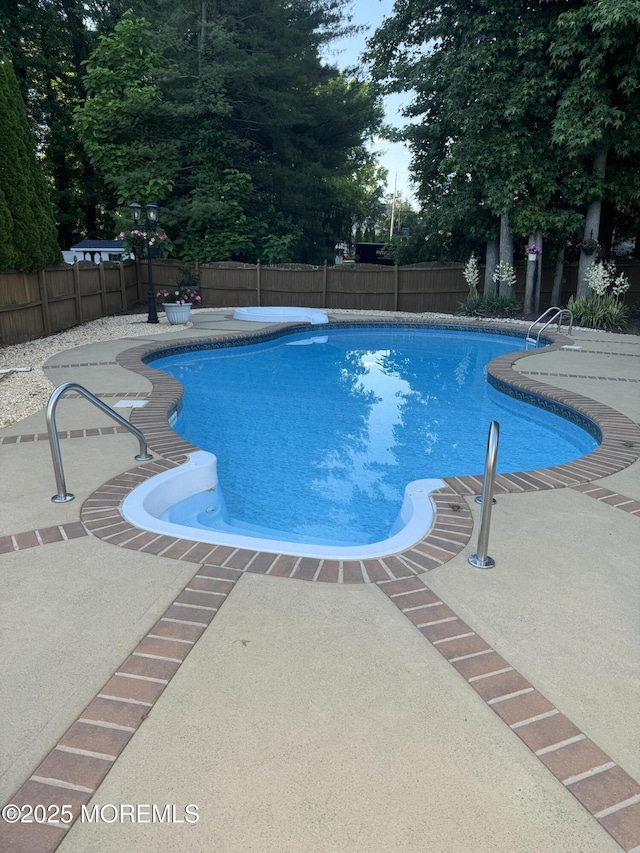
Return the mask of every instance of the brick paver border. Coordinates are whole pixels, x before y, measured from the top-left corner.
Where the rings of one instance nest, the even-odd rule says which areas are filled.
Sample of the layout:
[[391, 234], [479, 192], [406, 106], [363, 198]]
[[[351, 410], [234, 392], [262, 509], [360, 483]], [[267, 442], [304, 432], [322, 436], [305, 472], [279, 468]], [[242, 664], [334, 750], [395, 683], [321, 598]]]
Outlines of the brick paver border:
[[[150, 447], [165, 459], [144, 465], [113, 479], [96, 491], [83, 505], [81, 518], [92, 534], [112, 544], [176, 559], [196, 561], [208, 556], [223, 565], [247, 571], [325, 582], [365, 583], [401, 576], [408, 570], [416, 575], [449, 561], [465, 547], [472, 533], [472, 516], [462, 496], [480, 495], [483, 475], [445, 478], [446, 487], [432, 494], [434, 525], [420, 541], [405, 551], [379, 559], [340, 561], [301, 557], [211, 545], [140, 530], [121, 517], [120, 506], [127, 494], [144, 480], [186, 460], [188, 454], [198, 449], [177, 435], [169, 425], [169, 416], [181, 406], [182, 386], [176, 379], [150, 366], [150, 361], [171, 350], [195, 351], [211, 344], [224, 347], [275, 338], [291, 333], [291, 327], [278, 327], [272, 332], [242, 334], [222, 339], [218, 336], [201, 340], [174, 341], [169, 344], [147, 343], [119, 354], [118, 364], [146, 377], [153, 386], [146, 408], [132, 411], [131, 422], [144, 432]], [[593, 452], [571, 463], [538, 470], [497, 475], [495, 493], [517, 493], [569, 487], [576, 488], [619, 471], [640, 458], [640, 428], [626, 416], [594, 400], [531, 379], [514, 369], [523, 358], [535, 357], [535, 350], [505, 354], [488, 364], [488, 380], [500, 390], [570, 418], [597, 435], [601, 442]], [[638, 515], [632, 499], [620, 495], [618, 500], [606, 501]], [[557, 334], [543, 352], [558, 350], [571, 339]], [[345, 328], [371, 326], [377, 323], [348, 323], [335, 324]], [[415, 328], [426, 324], [402, 323], [402, 327]], [[463, 324], [446, 323], [446, 327], [470, 328]], [[514, 331], [507, 326], [497, 328], [504, 333]], [[488, 331], [476, 326], [473, 331]]]
[[618, 765], [452, 610], [418, 577], [379, 582], [378, 586], [424, 637], [449, 663], [545, 766], [576, 798], [625, 851], [637, 853], [640, 848], [640, 784]]
[[[87, 803], [245, 571], [320, 582], [375, 583], [422, 634], [627, 852], [640, 850], [640, 785], [616, 764], [428, 588], [419, 575], [450, 560], [466, 545], [472, 530], [472, 515], [463, 497], [480, 493], [481, 477], [446, 478], [446, 487], [431, 495], [435, 508], [434, 524], [426, 537], [406, 552], [374, 560], [330, 561], [230, 548], [154, 534], [129, 525], [120, 514], [122, 498], [145, 479], [181, 463], [194, 448], [170, 430], [167, 417], [180, 404], [181, 386], [172, 378], [150, 368], [141, 358], [160, 348], [157, 343], [126, 351], [117, 358], [119, 364], [147, 376], [154, 387], [147, 408], [131, 413], [153, 450], [166, 458], [143, 464], [108, 481], [84, 502], [80, 522], [0, 538], [0, 553], [85, 535], [87, 531], [113, 545], [199, 564], [195, 575], [11, 800], [18, 806], [37, 803], [72, 806], [75, 820], [83, 803]], [[640, 457], [640, 429], [625, 416], [590, 399], [535, 382], [514, 370], [514, 363], [531, 353], [504, 355], [489, 365], [490, 382], [539, 405], [570, 409], [576, 417], [590, 419], [602, 436], [600, 446], [586, 457], [566, 465], [497, 477], [497, 491], [505, 493], [569, 487], [637, 515], [634, 501], [601, 488], [591, 482], [627, 467]], [[58, 847], [69, 828], [41, 824], [7, 824], [0, 824], [0, 847], [14, 853], [49, 853]], [[256, 335], [235, 337], [239, 344]], [[558, 338], [553, 345], [558, 348], [566, 339]]]
[[[17, 853], [53, 853], [80, 814], [81, 807], [87, 804], [197, 642], [222, 607], [243, 572], [238, 568], [224, 568], [206, 558], [188, 583], [13, 796], [10, 802], [20, 808], [42, 804], [64, 816], [64, 824], [0, 822], [0, 849]], [[404, 577], [377, 580], [376, 585], [545, 766], [565, 786], [626, 852], [637, 851], [640, 840], [640, 784], [618, 765], [436, 595], [421, 579], [405, 571]]]
[[[434, 523], [427, 535], [410, 549], [381, 559], [336, 561], [236, 549], [150, 533], [134, 527], [121, 516], [120, 505], [128, 493], [146, 479], [183, 462], [197, 448], [182, 439], [169, 427], [169, 416], [181, 405], [182, 387], [178, 381], [150, 366], [146, 359], [177, 348], [193, 351], [210, 345], [235, 346], [289, 334], [292, 326], [279, 326], [273, 331], [173, 341], [168, 343], [148, 342], [125, 351], [116, 358], [119, 365], [146, 377], [152, 385], [152, 393], [111, 394], [110, 396], [148, 397], [146, 408], [133, 410], [130, 421], [144, 432], [150, 448], [164, 458], [117, 476], [94, 492], [82, 507], [81, 518], [88, 531], [111, 544], [177, 559], [196, 561], [204, 554], [217, 554], [221, 565], [229, 565], [248, 571], [327, 582], [363, 583], [392, 578], [408, 569], [416, 575], [451, 560], [465, 547], [472, 533], [472, 517], [462, 497], [481, 494], [482, 475], [445, 478], [446, 487], [431, 495], [435, 510]], [[637, 501], [609, 490], [582, 488], [592, 482], [621, 470], [640, 458], [640, 428], [623, 414], [588, 398], [539, 382], [514, 369], [519, 360], [537, 355], [535, 350], [507, 354], [492, 361], [488, 367], [489, 381], [504, 392], [571, 417], [600, 437], [598, 449], [574, 462], [538, 470], [497, 475], [495, 493], [514, 493], [569, 487], [637, 516]], [[406, 328], [443, 326], [493, 332], [514, 333], [511, 327], [470, 327], [463, 322], [440, 324], [401, 323]], [[123, 427], [65, 431], [60, 437], [79, 437], [124, 431]], [[17, 443], [47, 439], [47, 434], [7, 436], [0, 442]], [[539, 352], [556, 351], [571, 339], [555, 334], [552, 345]], [[339, 322], [340, 327], [376, 326], [376, 322], [363, 323]]]
[[[54, 853], [81, 812], [81, 807], [87, 804], [186, 658], [228, 597], [241, 573], [234, 570], [203, 564], [177, 597], [141, 640], [9, 801], [18, 807], [45, 805], [48, 816], [62, 817], [62, 823], [47, 822], [15, 823], [0, 820], [0, 849], [5, 853]], [[64, 805], [72, 806], [70, 813], [61, 811]]]
[[[495, 359], [488, 365], [488, 380], [501, 391], [544, 408], [550, 409], [591, 430], [601, 442], [598, 448], [575, 463], [499, 477], [499, 488], [507, 492], [573, 486], [609, 475], [630, 465], [640, 457], [640, 428], [624, 415], [605, 405], [578, 394], [560, 389], [528, 377], [514, 368], [522, 359], [557, 350], [573, 341], [562, 335], [547, 335], [552, 344], [539, 351], [533, 350], [506, 354]], [[196, 448], [178, 436], [169, 426], [168, 417], [181, 405], [182, 387], [176, 379], [152, 367], [154, 359], [172, 350], [193, 351], [211, 346], [218, 347], [240, 346], [248, 343], [272, 339], [309, 328], [279, 326], [268, 332], [236, 334], [231, 337], [213, 336], [197, 340], [185, 339], [162, 344], [155, 342], [128, 349], [116, 356], [120, 366], [142, 375], [151, 383], [153, 389], [146, 408], [132, 412], [131, 421], [145, 433], [150, 447], [165, 458], [181, 461]], [[472, 325], [461, 322], [431, 323], [406, 322], [393, 324], [405, 328], [452, 328], [482, 333], [517, 334], [508, 324], [486, 326]], [[455, 490], [463, 483], [460, 494], [478, 494], [481, 487], [481, 475], [475, 477], [446, 479]], [[360, 323], [332, 321], [331, 326], [354, 328], [390, 324], [383, 321]]]

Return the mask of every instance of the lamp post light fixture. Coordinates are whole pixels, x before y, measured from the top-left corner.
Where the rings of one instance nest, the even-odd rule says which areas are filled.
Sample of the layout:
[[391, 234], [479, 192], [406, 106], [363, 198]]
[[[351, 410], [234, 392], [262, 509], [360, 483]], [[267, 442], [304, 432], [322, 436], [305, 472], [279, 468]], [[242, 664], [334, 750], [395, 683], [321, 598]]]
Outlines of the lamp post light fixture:
[[[153, 280], [153, 276], [150, 246], [147, 241], [146, 249], [147, 269], [148, 286], [147, 291], [148, 313], [147, 323], [155, 324], [159, 323], [157, 312]], [[158, 205], [153, 202], [148, 202], [145, 207], [146, 211], [146, 232], [156, 229], [158, 221]], [[133, 222], [136, 227], [139, 225], [142, 206], [136, 202], [132, 202], [129, 206], [131, 210]]]

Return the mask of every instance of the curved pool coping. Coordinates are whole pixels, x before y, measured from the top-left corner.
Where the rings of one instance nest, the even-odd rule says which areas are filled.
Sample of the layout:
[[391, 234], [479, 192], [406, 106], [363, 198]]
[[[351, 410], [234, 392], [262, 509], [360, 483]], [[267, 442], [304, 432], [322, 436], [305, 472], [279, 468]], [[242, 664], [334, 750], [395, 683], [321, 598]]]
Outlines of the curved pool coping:
[[[80, 516], [86, 528], [94, 535], [114, 545], [177, 559], [227, 566], [243, 570], [320, 581], [361, 583], [420, 574], [450, 560], [466, 546], [474, 526], [469, 506], [461, 498], [482, 493], [482, 474], [443, 479], [444, 487], [431, 493], [435, 521], [424, 536], [407, 549], [381, 558], [338, 560], [259, 551], [151, 532], [137, 527], [122, 517], [121, 503], [136, 486], [157, 474], [184, 463], [190, 454], [201, 450], [178, 436], [169, 425], [170, 416], [180, 408], [183, 390], [179, 381], [152, 367], [152, 362], [170, 350], [187, 352], [210, 347], [240, 346], [308, 330], [309, 326], [284, 325], [266, 331], [144, 344], [124, 351], [117, 358], [118, 365], [146, 377], [153, 387], [146, 407], [132, 410], [131, 422], [145, 433], [150, 449], [163, 458], [138, 466], [107, 482], [84, 502]], [[579, 486], [618, 472], [640, 458], [640, 427], [623, 414], [591, 399], [524, 376], [513, 368], [517, 362], [573, 344], [565, 335], [546, 334], [550, 344], [543, 349], [503, 354], [488, 364], [488, 380], [502, 391], [571, 419], [590, 430], [601, 441], [597, 449], [573, 462], [541, 469], [496, 475], [495, 493], [518, 493]], [[518, 336], [525, 334], [507, 325], [470, 325], [468, 321], [436, 323], [377, 321], [360, 322], [331, 320], [332, 327], [351, 328], [391, 325], [408, 328], [434, 328]]]

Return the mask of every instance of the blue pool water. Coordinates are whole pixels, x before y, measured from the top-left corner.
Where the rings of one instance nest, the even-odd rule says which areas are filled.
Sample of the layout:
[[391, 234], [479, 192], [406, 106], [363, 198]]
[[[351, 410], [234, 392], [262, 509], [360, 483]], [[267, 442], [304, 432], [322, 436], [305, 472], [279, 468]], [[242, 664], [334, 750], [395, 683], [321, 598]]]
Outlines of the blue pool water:
[[376, 328], [313, 330], [259, 344], [193, 352], [156, 359], [152, 365], [174, 376], [185, 386], [184, 404], [173, 428], [187, 440], [216, 454], [224, 511], [213, 512], [210, 494], [200, 493], [167, 510], [166, 520], [296, 542], [360, 545], [380, 541], [396, 531], [405, 487], [412, 480], [481, 473], [484, 465], [488, 427], [492, 419], [501, 422], [498, 472], [518, 471], [564, 463], [589, 453], [598, 444], [587, 432], [563, 418], [498, 392], [486, 382], [486, 364], [498, 355], [524, 349], [523, 339], [496, 335], [425, 329]]

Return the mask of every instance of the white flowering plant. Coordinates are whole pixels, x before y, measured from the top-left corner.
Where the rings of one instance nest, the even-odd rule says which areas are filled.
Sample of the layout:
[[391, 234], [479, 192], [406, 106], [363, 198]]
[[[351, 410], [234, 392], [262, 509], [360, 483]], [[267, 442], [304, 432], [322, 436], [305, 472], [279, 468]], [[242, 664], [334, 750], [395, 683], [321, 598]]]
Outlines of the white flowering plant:
[[471, 299], [478, 295], [477, 291], [480, 275], [479, 271], [478, 260], [473, 252], [463, 268], [463, 275], [469, 288]]
[[597, 262], [590, 267], [586, 274], [586, 279], [588, 287], [597, 297], [604, 297], [609, 293], [618, 299], [629, 289], [630, 283], [625, 274], [621, 273], [616, 277], [616, 266], [614, 261], [604, 261], [602, 262]]
[[500, 261], [496, 268], [492, 278], [494, 282], [498, 284], [500, 288], [504, 285], [511, 288], [515, 287], [516, 281], [516, 274], [513, 265], [506, 261]]
[[572, 313], [577, 324], [585, 327], [602, 329], [610, 331], [623, 330], [630, 313], [629, 307], [622, 302], [620, 298], [630, 287], [630, 283], [624, 273], [617, 275], [614, 261], [604, 261], [593, 264], [586, 274], [586, 279], [590, 294], [580, 298], [570, 297], [567, 307]]

